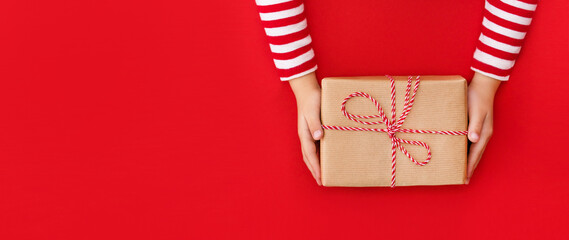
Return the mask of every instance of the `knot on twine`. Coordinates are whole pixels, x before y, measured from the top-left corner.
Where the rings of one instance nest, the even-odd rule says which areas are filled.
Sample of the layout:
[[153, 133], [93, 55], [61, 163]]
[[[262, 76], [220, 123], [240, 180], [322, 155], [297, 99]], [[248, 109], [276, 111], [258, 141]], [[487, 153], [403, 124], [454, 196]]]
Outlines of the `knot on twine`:
[[400, 129], [398, 127], [390, 123], [388, 123], [386, 128], [388, 136], [393, 139], [395, 137], [395, 133]]
[[[341, 111], [344, 116], [353, 121], [367, 125], [385, 124], [386, 128], [367, 128], [355, 127], [339, 126], [321, 125], [325, 129], [332, 130], [357, 131], [386, 132], [391, 141], [392, 145], [392, 166], [391, 187], [395, 187], [396, 153], [397, 148], [408, 157], [411, 161], [417, 165], [422, 166], [426, 165], [431, 159], [431, 151], [429, 145], [421, 141], [412, 141], [399, 138], [396, 135], [397, 132], [410, 133], [428, 133], [448, 135], [466, 135], [469, 131], [449, 131], [427, 130], [405, 129], [401, 127], [412, 108], [418, 88], [420, 84], [420, 76], [416, 76], [414, 87], [412, 90], [413, 80], [412, 76], [408, 76], [403, 110], [401, 116], [397, 119], [396, 112], [396, 100], [395, 81], [390, 75], [385, 75], [390, 79], [391, 95], [391, 119], [387, 118], [380, 104], [375, 99], [365, 92], [355, 92], [347, 96], [343, 101], [341, 105]], [[351, 114], [346, 109], [346, 102], [353, 97], [363, 97], [371, 100], [378, 110], [379, 115], [367, 115], [367, 116]], [[427, 151], [427, 156], [425, 160], [420, 162], [413, 157], [401, 143], [405, 143], [424, 147]], [[379, 121], [364, 121], [359, 119], [371, 119], [373, 118], [379, 118]]]

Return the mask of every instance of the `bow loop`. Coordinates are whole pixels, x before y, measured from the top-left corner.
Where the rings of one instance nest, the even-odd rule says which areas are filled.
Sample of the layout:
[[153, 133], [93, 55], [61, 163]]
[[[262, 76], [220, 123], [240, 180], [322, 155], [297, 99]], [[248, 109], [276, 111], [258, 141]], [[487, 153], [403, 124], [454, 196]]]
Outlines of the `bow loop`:
[[[391, 94], [391, 111], [392, 115], [391, 120], [387, 119], [387, 118], [382, 107], [376, 99], [364, 92], [355, 92], [351, 94], [343, 100], [341, 110], [344, 116], [353, 121], [367, 125], [385, 124], [386, 128], [377, 130], [382, 132], [386, 132], [393, 142], [397, 142], [397, 147], [416, 164], [421, 165], [416, 161], [414, 159], [401, 144], [401, 142], [407, 143], [407, 141], [403, 141], [396, 136], [396, 133], [400, 131], [401, 127], [412, 107], [420, 81], [420, 77], [417, 76], [412, 96], [411, 94], [412, 78], [410, 75], [407, 80], [407, 84], [405, 96], [405, 100], [401, 117], [397, 118], [396, 114], [395, 103], [396, 92], [395, 87], [395, 81], [391, 76], [387, 75], [390, 80]], [[346, 104], [350, 99], [355, 97], [363, 97], [369, 99], [375, 106], [379, 114], [377, 115], [369, 115], [365, 116], [352, 114], [347, 111]], [[380, 121], [364, 121], [361, 119], [371, 119], [373, 118], [380, 118]], [[418, 144], [428, 150], [429, 150], [428, 146], [425, 144]], [[427, 159], [423, 162], [427, 162], [431, 159]]]

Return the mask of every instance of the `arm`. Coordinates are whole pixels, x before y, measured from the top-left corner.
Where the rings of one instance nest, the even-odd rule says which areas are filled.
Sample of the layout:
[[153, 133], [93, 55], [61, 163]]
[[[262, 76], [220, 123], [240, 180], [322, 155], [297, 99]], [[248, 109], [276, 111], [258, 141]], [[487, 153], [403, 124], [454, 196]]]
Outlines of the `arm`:
[[317, 183], [321, 186], [320, 173], [320, 167], [316, 142], [323, 137], [320, 119], [320, 97], [321, 91], [315, 73], [317, 67], [312, 46], [312, 41], [308, 30], [306, 18], [304, 12], [304, 5], [302, 0], [256, 0], [259, 13], [269, 44], [273, 59], [281, 81], [288, 81], [295, 95], [298, 112], [298, 132], [304, 161]]
[[515, 61], [519, 54], [527, 32], [532, 20], [533, 14], [537, 6], [537, 0], [526, 0], [522, 1], [514, 0], [486, 0], [485, 3], [484, 17], [482, 23], [482, 31], [478, 40], [476, 49], [474, 53], [471, 69], [477, 72], [495, 79], [503, 81], [508, 80], [512, 71]]
[[307, 21], [304, 12], [304, 5], [302, 0], [256, 0], [257, 5], [262, 24], [266, 33], [273, 59], [281, 81], [286, 81], [297, 78], [315, 71], [317, 68], [311, 43], [312, 42], [307, 25]]
[[484, 17], [482, 21], [482, 30], [473, 56], [471, 69], [476, 72], [468, 88], [469, 130], [468, 138], [472, 142], [468, 157], [468, 173], [467, 184], [472, 175], [493, 132], [493, 104], [495, 94], [501, 82], [508, 80], [520, 51], [537, 5], [538, 0], [485, 0], [485, 6]]

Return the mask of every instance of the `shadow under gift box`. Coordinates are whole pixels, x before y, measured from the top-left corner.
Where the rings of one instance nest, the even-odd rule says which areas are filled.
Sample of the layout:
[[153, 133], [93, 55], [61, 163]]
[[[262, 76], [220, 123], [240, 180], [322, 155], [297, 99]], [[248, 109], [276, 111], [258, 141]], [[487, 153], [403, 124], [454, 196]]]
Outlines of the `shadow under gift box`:
[[[320, 143], [321, 172], [323, 186], [350, 186], [354, 187], [391, 186], [392, 172], [392, 144], [388, 134], [384, 132], [350, 131], [324, 129], [324, 136]], [[420, 76], [420, 82], [412, 108], [401, 127], [405, 129], [451, 131], [467, 131], [467, 81], [459, 75], [438, 76], [437, 75]], [[447, 135], [427, 133], [407, 133], [395, 132], [396, 137], [406, 140], [423, 141], [431, 147], [432, 159], [425, 165], [421, 166], [414, 163], [398, 149], [396, 153], [396, 169], [395, 186], [464, 184], [466, 178], [467, 156], [467, 135]], [[323, 125], [371, 128], [386, 128], [386, 124], [367, 125], [350, 120], [341, 113], [342, 101], [354, 92], [365, 92], [378, 101], [387, 117], [391, 121], [390, 79], [386, 76], [363, 76], [361, 77], [329, 77], [322, 80], [321, 120]], [[357, 115], [379, 115], [378, 110], [370, 99], [362, 97], [353, 97], [346, 102], [346, 112]], [[395, 80], [396, 98], [396, 117], [400, 119], [403, 109], [408, 76], [392, 76]], [[418, 162], [423, 162], [427, 157], [427, 151], [424, 147], [401, 143]], [[377, 118], [363, 120], [369, 122], [382, 120]]]

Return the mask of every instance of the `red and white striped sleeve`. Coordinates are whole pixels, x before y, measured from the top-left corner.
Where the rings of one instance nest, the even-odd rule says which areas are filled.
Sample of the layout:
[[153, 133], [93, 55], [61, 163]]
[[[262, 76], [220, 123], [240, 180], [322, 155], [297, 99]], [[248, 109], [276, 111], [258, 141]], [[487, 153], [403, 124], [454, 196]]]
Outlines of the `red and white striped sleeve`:
[[311, 73], [317, 69], [314, 52], [312, 48], [312, 40], [310, 36], [304, 11], [304, 5], [302, 0], [256, 0], [257, 6], [263, 27], [267, 36], [273, 59], [281, 81], [286, 81]]
[[508, 80], [515, 62], [519, 54], [534, 13], [537, 6], [538, 0], [486, 0], [482, 24], [482, 30], [476, 45], [476, 49], [473, 56], [471, 67], [472, 70], [493, 78], [504, 81]]

